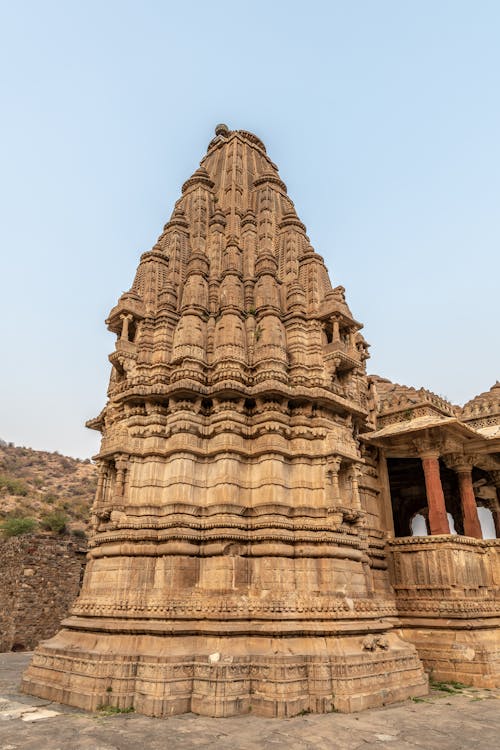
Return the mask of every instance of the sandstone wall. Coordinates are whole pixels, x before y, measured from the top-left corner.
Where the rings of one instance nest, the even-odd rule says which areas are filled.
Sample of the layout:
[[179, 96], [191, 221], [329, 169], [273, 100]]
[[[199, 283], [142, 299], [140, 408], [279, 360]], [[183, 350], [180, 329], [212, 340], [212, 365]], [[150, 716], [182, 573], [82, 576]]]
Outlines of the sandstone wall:
[[447, 681], [454, 680], [469, 685], [491, 689], [500, 686], [500, 540], [481, 540], [460, 536], [401, 537], [389, 541], [392, 577], [396, 596], [396, 602], [405, 638], [414, 644], [425, 667], [435, 679]]
[[61, 619], [67, 615], [69, 608], [78, 593], [85, 560], [85, 544], [66, 538], [38, 535], [23, 535], [0, 542], [0, 651], [21, 650], [31, 650], [42, 640], [49, 638], [57, 632]]

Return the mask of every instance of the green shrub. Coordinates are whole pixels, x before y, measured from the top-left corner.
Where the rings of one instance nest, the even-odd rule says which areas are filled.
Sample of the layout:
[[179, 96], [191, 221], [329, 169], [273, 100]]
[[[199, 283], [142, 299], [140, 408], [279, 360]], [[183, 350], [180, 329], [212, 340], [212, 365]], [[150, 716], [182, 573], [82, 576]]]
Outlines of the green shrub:
[[22, 481], [4, 476], [0, 474], [0, 489], [6, 488], [9, 494], [19, 496], [26, 496], [28, 493], [28, 489]]
[[9, 517], [4, 520], [2, 524], [0, 524], [0, 528], [4, 537], [8, 538], [32, 532], [36, 529], [37, 523], [35, 519], [31, 517]]
[[107, 705], [99, 705], [96, 710], [105, 715], [123, 714], [130, 713], [134, 712], [134, 707], [121, 708], [119, 707]]
[[59, 511], [55, 511], [42, 517], [41, 524], [43, 529], [52, 531], [61, 534], [65, 532], [67, 523], [69, 519], [65, 514]]

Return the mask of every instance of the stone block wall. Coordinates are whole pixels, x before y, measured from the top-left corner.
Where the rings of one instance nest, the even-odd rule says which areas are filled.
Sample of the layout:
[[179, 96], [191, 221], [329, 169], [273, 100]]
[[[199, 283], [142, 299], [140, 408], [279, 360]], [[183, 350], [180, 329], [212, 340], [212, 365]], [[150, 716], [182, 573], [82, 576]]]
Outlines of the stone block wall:
[[458, 536], [430, 536], [398, 538], [388, 542], [392, 576], [403, 637], [415, 645], [426, 670], [437, 680], [452, 680], [489, 689], [500, 686], [500, 540], [481, 540]]
[[85, 563], [85, 542], [68, 538], [38, 534], [15, 537], [0, 542], [0, 651], [20, 650], [31, 650], [41, 641], [55, 634], [78, 593]]
[[499, 598], [500, 592], [500, 540], [479, 540], [456, 535], [448, 536], [402, 537], [388, 541], [391, 563], [392, 580], [395, 591], [398, 610], [401, 617], [428, 618], [433, 619], [437, 617], [456, 619], [486, 617], [498, 618], [500, 614]]

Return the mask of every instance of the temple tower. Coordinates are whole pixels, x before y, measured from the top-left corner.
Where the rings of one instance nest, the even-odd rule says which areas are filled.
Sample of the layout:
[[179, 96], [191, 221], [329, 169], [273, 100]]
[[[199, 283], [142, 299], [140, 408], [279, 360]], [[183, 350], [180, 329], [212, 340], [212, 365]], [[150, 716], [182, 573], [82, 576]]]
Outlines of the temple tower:
[[361, 451], [358, 436], [368, 425], [367, 346], [346, 302], [344, 287], [332, 288], [323, 260], [313, 249], [276, 168], [256, 135], [219, 125], [199, 168], [185, 184], [171, 218], [153, 249], [142, 256], [132, 289], [121, 297], [106, 322], [117, 336], [106, 408], [88, 425], [102, 432], [99, 485], [92, 512], [92, 534], [83, 588], [60, 632], [38, 648], [23, 681], [26, 692], [90, 709], [106, 703], [156, 716], [192, 711], [216, 717], [246, 712], [287, 717], [303, 711], [352, 711], [427, 692], [426, 679], [414, 648], [398, 636], [395, 604], [381, 552], [384, 535], [376, 464]]

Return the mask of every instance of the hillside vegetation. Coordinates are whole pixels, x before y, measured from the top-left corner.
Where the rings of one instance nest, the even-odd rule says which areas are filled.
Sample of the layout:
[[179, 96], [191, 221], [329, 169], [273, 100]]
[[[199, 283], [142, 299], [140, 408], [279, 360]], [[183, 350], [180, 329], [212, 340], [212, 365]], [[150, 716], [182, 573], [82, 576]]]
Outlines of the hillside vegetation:
[[67, 457], [55, 452], [38, 451], [28, 448], [15, 446], [0, 440], [0, 523], [5, 531], [9, 529], [15, 533], [37, 530], [59, 533], [66, 531], [82, 534], [85, 530], [97, 483], [97, 469], [88, 459], [82, 460]]

